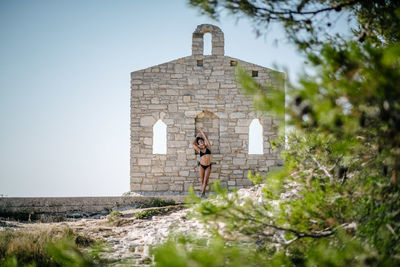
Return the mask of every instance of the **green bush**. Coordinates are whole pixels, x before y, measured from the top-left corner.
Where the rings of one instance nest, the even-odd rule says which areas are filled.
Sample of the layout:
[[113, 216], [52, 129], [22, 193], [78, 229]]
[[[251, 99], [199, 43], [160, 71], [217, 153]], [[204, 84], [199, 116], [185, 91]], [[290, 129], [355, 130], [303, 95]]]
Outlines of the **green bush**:
[[[235, 16], [244, 15], [254, 22], [259, 29], [273, 22], [281, 23], [289, 38], [306, 57], [306, 62], [312, 74], [303, 74], [294, 86], [283, 79], [280, 73], [271, 73], [271, 84], [260, 84], [249, 75], [248, 71], [237, 66], [237, 75], [242, 87], [253, 100], [256, 109], [269, 115], [273, 112], [281, 121], [281, 134], [285, 128], [292, 130], [272, 144], [282, 151], [283, 166], [266, 177], [250, 174], [249, 178], [256, 184], [263, 184], [264, 201], [260, 202], [240, 197], [236, 192], [229, 194], [216, 183], [215, 194], [201, 201], [194, 195], [188, 198], [193, 210], [191, 215], [207, 225], [209, 238], [194, 237], [186, 239], [171, 237], [169, 241], [153, 250], [157, 266], [217, 266], [244, 265], [240, 260], [247, 259], [246, 265], [255, 266], [400, 266], [400, 56], [400, 6], [399, 1], [279, 1], [192, 0], [190, 4], [215, 17], [225, 11]], [[344, 36], [339, 33], [331, 38], [322, 37], [316, 33], [328, 29], [336, 16], [341, 14], [348, 15], [354, 19], [353, 35]], [[289, 192], [294, 186], [296, 191], [293, 195]], [[175, 255], [168, 260], [167, 254]], [[284, 82], [287, 90], [282, 90]]]
[[151, 209], [152, 208], [145, 210], [141, 211], [135, 214], [135, 218], [138, 219], [149, 219], [154, 216], [157, 215], [161, 215], [169, 212], [174, 209], [166, 207], [165, 208], [161, 208]]
[[176, 204], [174, 200], [163, 200], [159, 198], [153, 198], [147, 203], [143, 204], [138, 207], [141, 208], [145, 208], [158, 207], [162, 207], [167, 206], [176, 205]]

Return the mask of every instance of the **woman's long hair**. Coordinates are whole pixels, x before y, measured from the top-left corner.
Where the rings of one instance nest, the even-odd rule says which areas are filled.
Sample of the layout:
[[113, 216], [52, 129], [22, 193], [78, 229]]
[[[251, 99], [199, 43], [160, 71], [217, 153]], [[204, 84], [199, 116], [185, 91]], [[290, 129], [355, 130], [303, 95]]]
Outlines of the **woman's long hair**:
[[199, 140], [202, 140], [204, 143], [204, 139], [201, 137], [197, 137], [196, 140], [197, 145], [199, 145]]

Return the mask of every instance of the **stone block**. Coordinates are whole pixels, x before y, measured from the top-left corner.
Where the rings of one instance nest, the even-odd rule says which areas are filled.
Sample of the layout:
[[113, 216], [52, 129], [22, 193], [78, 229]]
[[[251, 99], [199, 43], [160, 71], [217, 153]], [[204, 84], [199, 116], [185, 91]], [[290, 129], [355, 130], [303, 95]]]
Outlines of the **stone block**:
[[191, 101], [191, 96], [183, 96], [183, 102], [186, 103], [190, 103]]
[[172, 184], [170, 187], [170, 191], [180, 192], [183, 191], [183, 185], [181, 184]]
[[198, 78], [188, 78], [187, 80], [189, 85], [195, 85], [199, 84], [199, 82]]
[[163, 168], [157, 167], [153, 165], [151, 171], [153, 173], [163, 173], [164, 172]]
[[179, 175], [182, 176], [188, 176], [189, 175], [189, 171], [179, 171]]
[[152, 145], [152, 138], [149, 138], [147, 137], [143, 139], [143, 143], [146, 145]]
[[143, 179], [144, 178], [140, 178], [132, 177], [131, 179], [131, 183], [136, 183], [137, 184], [142, 183]]
[[185, 65], [181, 64], [175, 64], [174, 67], [174, 71], [177, 73], [181, 73], [185, 72]]
[[212, 75], [216, 76], [220, 76], [224, 75], [224, 71], [222, 70], [218, 70], [220, 71], [214, 71], [213, 70]]
[[159, 184], [157, 185], [156, 186], [156, 190], [159, 191], [168, 191], [169, 189], [169, 184]]
[[249, 127], [251, 121], [247, 119], [238, 119], [237, 122], [237, 126], [242, 126], [242, 127], [246, 126], [244, 127]]
[[230, 114], [229, 113], [229, 117], [232, 119], [246, 118], [244, 117], [246, 117], [245, 113], [241, 112], [234, 112]]
[[151, 159], [145, 158], [139, 158], [138, 161], [138, 165], [140, 166], [144, 166], [151, 165]]
[[140, 186], [140, 190], [143, 191], [153, 191], [153, 185], [149, 184], [141, 184]]
[[228, 186], [232, 186], [236, 185], [236, 181], [228, 181]]
[[148, 109], [151, 110], [165, 110], [167, 109], [167, 105], [159, 104], [150, 104], [149, 106], [148, 104]]
[[226, 89], [233, 89], [237, 88], [237, 84], [235, 83], [221, 83], [220, 86], [221, 88]]
[[233, 161], [233, 165], [242, 165], [246, 164], [246, 159], [244, 158], [234, 158]]
[[143, 91], [139, 90], [132, 90], [131, 95], [133, 97], [142, 97], [143, 95]]
[[[174, 148], [183, 148], [187, 146], [188, 142], [186, 141], [169, 141], [168, 144], [169, 147]], [[184, 155], [183, 152], [182, 154]]]
[[178, 90], [168, 89], [167, 91], [167, 95], [171, 96], [175, 95], [179, 95], [179, 94]]
[[211, 172], [210, 177], [210, 179], [218, 179], [219, 178], [219, 174], [216, 172]]
[[140, 171], [144, 173], [146, 176], [150, 175], [152, 174], [149, 174], [151, 170], [151, 167], [149, 166], [140, 166]]
[[247, 179], [236, 179], [236, 183], [238, 186], [242, 186], [251, 185], [252, 181], [251, 183], [251, 180]]
[[168, 104], [167, 108], [169, 112], [177, 112], [178, 108], [178, 105], [176, 104]]
[[150, 89], [150, 85], [146, 84], [143, 84], [139, 85], [140, 90], [141, 89], [145, 89], [144, 90]]
[[131, 183], [130, 184], [130, 190], [133, 191], [140, 191], [140, 188], [141, 184]]
[[175, 134], [174, 136], [174, 140], [179, 141], [185, 140], [185, 135], [183, 134]]
[[207, 89], [219, 89], [219, 83], [207, 83]]
[[209, 93], [209, 90], [197, 90], [197, 92], [196, 96], [201, 95], [205, 95], [203, 96], [209, 95], [210, 91]]
[[189, 111], [185, 111], [185, 116], [189, 117], [193, 117], [197, 115], [198, 112], [196, 111], [191, 110]]
[[258, 161], [256, 160], [247, 160], [247, 164], [250, 165], [257, 165], [258, 163]]
[[245, 134], [240, 134], [238, 137], [239, 139], [245, 141], [246, 139], [246, 142], [249, 138], [248, 134], [247, 133]]
[[168, 176], [169, 177], [161, 176], [163, 177], [158, 177], [158, 182], [163, 183], [170, 183], [171, 182], [171, 178]]
[[248, 127], [244, 127], [238, 126], [236, 127], [235, 128], [235, 133], [239, 133], [240, 135], [240, 133], [244, 134], [248, 134], [249, 129]]
[[183, 77], [182, 74], [172, 74], [171, 77], [173, 79], [178, 79]]
[[140, 126], [144, 127], [149, 126], [153, 126], [154, 122], [155, 124], [155, 119], [151, 116], [145, 116], [140, 118]]
[[143, 83], [143, 80], [139, 79], [134, 79], [130, 82], [135, 85], [139, 85]]

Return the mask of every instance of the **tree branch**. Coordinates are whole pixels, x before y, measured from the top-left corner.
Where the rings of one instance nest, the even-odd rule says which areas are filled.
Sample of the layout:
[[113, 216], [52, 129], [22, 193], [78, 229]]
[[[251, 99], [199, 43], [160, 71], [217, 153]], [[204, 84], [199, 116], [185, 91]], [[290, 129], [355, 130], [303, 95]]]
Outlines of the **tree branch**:
[[[236, 207], [234, 209], [239, 212], [245, 216], [245, 219], [244, 218], [240, 218], [236, 216], [239, 220], [249, 220], [255, 223], [257, 223], [265, 227], [273, 228], [273, 229], [281, 231], [289, 232], [295, 235], [296, 236], [296, 240], [302, 238], [308, 237], [313, 238], [317, 238], [326, 237], [331, 235], [334, 234], [334, 230], [317, 231], [317, 232], [312, 233], [308, 233], [302, 232], [292, 229], [278, 226], [273, 224], [269, 224], [264, 222], [257, 219], [252, 215]], [[235, 215], [231, 213], [231, 215], [235, 216]], [[267, 234], [262, 234], [265, 235]], [[266, 235], [269, 236], [271, 235]], [[291, 241], [292, 242], [295, 240]]]
[[329, 177], [330, 182], [333, 182], [333, 178], [332, 174], [330, 174], [328, 170], [318, 162], [318, 161], [314, 156], [310, 154], [311, 157], [313, 161], [317, 164], [318, 168], [322, 170], [325, 174], [325, 175]]

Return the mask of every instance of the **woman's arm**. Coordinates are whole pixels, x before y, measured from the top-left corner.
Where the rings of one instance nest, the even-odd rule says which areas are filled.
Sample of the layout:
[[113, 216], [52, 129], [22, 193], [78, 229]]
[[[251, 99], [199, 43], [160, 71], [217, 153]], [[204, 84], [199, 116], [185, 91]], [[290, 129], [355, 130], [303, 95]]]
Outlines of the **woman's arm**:
[[197, 129], [205, 140], [206, 146], [207, 146], [210, 151], [211, 149], [211, 144], [208, 139], [206, 135], [204, 133], [200, 127], [196, 127]]
[[196, 137], [192, 142], [192, 146], [199, 154], [200, 150], [199, 148], [196, 144], [196, 142], [198, 135]]

